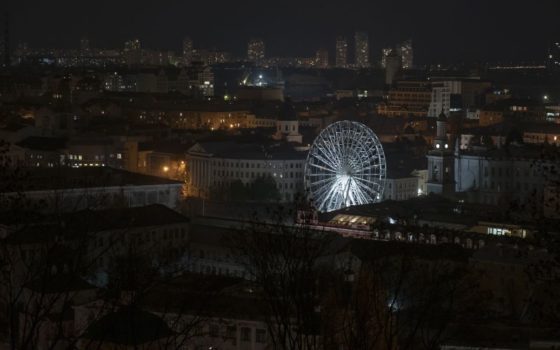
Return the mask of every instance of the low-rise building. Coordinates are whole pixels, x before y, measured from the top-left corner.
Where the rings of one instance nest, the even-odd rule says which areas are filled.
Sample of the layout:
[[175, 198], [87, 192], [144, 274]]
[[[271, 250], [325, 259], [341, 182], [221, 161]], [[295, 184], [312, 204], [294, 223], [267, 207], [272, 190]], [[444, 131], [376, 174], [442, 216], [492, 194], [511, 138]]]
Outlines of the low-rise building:
[[[486, 204], [514, 206], [523, 206], [526, 212], [543, 209], [544, 188], [555, 181], [554, 168], [554, 158], [543, 157], [545, 151], [542, 146], [530, 145], [520, 145], [512, 144], [507, 147], [500, 148], [479, 146], [467, 150], [456, 152], [455, 157], [455, 192], [465, 192], [470, 200]], [[549, 151], [554, 152], [554, 147]]]
[[237, 180], [247, 185], [259, 178], [268, 177], [274, 179], [282, 201], [293, 201], [303, 190], [303, 175], [307, 152], [298, 150], [289, 144], [281, 143], [265, 145], [237, 143], [230, 141], [222, 142], [200, 142], [191, 147], [187, 154], [187, 166], [189, 174], [188, 194], [204, 198], [211, 198], [211, 191], [227, 186]]
[[182, 194], [183, 182], [151, 176], [106, 167], [58, 168], [31, 168], [23, 171], [24, 177], [18, 180], [20, 183], [19, 192], [7, 192], [3, 194], [8, 197], [22, 197], [33, 202], [42, 203], [40, 208], [46, 211], [73, 211], [88, 208], [103, 208], [121, 206], [137, 207], [152, 204], [159, 204], [172, 208], [177, 208]]

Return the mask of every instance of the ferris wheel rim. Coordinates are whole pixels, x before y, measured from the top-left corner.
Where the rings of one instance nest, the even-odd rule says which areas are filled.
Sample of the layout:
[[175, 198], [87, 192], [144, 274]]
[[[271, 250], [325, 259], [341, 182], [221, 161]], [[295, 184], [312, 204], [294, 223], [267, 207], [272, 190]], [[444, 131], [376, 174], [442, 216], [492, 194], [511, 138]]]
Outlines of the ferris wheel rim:
[[308, 152], [304, 173], [305, 186], [309, 198], [320, 212], [328, 212], [350, 206], [379, 202], [383, 195], [386, 177], [386, 162], [383, 148], [376, 134], [364, 124], [352, 121], [340, 121], [330, 125], [321, 132], [314, 141]]

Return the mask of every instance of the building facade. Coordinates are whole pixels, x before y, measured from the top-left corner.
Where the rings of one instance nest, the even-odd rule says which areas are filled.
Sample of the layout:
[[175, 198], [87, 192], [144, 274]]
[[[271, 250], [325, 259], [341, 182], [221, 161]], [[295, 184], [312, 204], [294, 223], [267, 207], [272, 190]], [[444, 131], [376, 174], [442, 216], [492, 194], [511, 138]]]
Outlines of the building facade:
[[387, 66], [387, 60], [388, 56], [392, 53], [394, 49], [390, 47], [388, 48], [383, 48], [381, 52], [381, 66], [384, 70]]
[[366, 68], [370, 66], [369, 49], [369, 38], [368, 33], [364, 32], [355, 32], [355, 62], [357, 68]]
[[193, 59], [193, 42], [191, 38], [187, 37], [183, 39], [182, 48], [182, 52], [183, 64], [187, 66], [191, 64]]
[[329, 55], [328, 50], [324, 49], [318, 49], [316, 53], [315, 59], [316, 63], [316, 67], [324, 69], [329, 67]]
[[409, 69], [413, 68], [413, 62], [414, 56], [413, 51], [412, 40], [406, 40], [399, 45], [398, 50], [399, 54], [401, 58], [402, 66], [403, 69]]
[[303, 192], [303, 175], [307, 152], [297, 150], [286, 144], [281, 144], [266, 146], [255, 144], [240, 144], [233, 142], [207, 142], [195, 144], [187, 153], [187, 162], [189, 185], [189, 195], [204, 198], [210, 198], [213, 190], [225, 187], [238, 180], [245, 185], [249, 185], [259, 178], [268, 177], [274, 179], [282, 201], [290, 202], [296, 199]]
[[335, 58], [335, 66], [338, 68], [347, 68], [348, 66], [348, 43], [346, 38], [342, 36], [338, 36], [336, 39], [336, 45], [335, 49], [336, 53]]
[[455, 162], [455, 191], [468, 193], [470, 201], [493, 205], [512, 205], [524, 203], [527, 207], [526, 209], [540, 211], [543, 207], [544, 202], [545, 188], [550, 187], [557, 180], [549, 170], [553, 168], [548, 161], [540, 159], [541, 155], [540, 147], [531, 145], [521, 146], [510, 145], [509, 147], [498, 148], [474, 147], [469, 150], [457, 152]]
[[265, 58], [265, 44], [263, 40], [262, 39], [258, 39], [254, 38], [256, 39], [251, 39], [248, 43], [248, 48], [247, 55], [248, 61], [253, 62], [258, 65], [262, 65]]

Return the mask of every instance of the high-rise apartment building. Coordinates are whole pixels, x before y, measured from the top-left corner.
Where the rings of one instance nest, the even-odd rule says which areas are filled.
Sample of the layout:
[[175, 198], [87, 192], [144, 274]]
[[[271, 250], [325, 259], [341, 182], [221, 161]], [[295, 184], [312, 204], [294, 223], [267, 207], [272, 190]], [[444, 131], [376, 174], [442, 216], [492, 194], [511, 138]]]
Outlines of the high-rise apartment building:
[[142, 54], [141, 45], [139, 39], [134, 39], [125, 42], [124, 46], [123, 57], [126, 64], [131, 65], [136, 65], [141, 64], [142, 58]]
[[342, 36], [338, 36], [336, 39], [336, 49], [335, 64], [337, 68], [346, 68], [348, 65], [348, 43], [346, 38]]
[[401, 67], [401, 57], [395, 51], [391, 51], [387, 57], [386, 58], [386, 62], [385, 73], [386, 71], [385, 83], [388, 85], [392, 85], [395, 78], [397, 74]]
[[409, 69], [413, 68], [413, 53], [412, 40], [407, 40], [403, 42], [398, 46], [398, 53], [400, 57], [401, 55], [401, 64], [403, 69]]
[[386, 68], [387, 66], [387, 58], [390, 56], [394, 49], [390, 47], [391, 48], [383, 48], [382, 51], [381, 60], [381, 64], [382, 68]]
[[560, 42], [555, 42], [550, 45], [547, 59], [548, 67], [551, 69], [560, 69]]
[[192, 64], [193, 58], [193, 42], [191, 38], [187, 37], [186, 36], [183, 40], [182, 50], [183, 64], [188, 66]]
[[355, 32], [355, 63], [358, 68], [366, 68], [370, 66], [369, 53], [369, 38], [368, 33], [364, 32]]
[[316, 63], [316, 67], [321, 68], [328, 68], [329, 66], [329, 57], [328, 50], [324, 49], [320, 49], [318, 50], [317, 50], [315, 59]]
[[259, 39], [251, 39], [248, 43], [248, 48], [247, 55], [248, 61], [254, 62], [258, 65], [261, 65], [263, 63], [265, 56], [265, 45], [263, 40]]

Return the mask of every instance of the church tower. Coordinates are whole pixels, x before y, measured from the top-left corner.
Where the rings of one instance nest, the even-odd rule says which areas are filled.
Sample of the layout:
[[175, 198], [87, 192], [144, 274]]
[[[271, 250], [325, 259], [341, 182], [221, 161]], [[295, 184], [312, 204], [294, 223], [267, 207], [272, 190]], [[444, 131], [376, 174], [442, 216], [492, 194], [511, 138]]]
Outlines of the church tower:
[[437, 119], [437, 133], [433, 143], [433, 149], [427, 153], [428, 163], [428, 175], [427, 192], [442, 195], [450, 195], [454, 193], [455, 187], [454, 172], [455, 174], [454, 154], [447, 136], [448, 122], [443, 110]]

